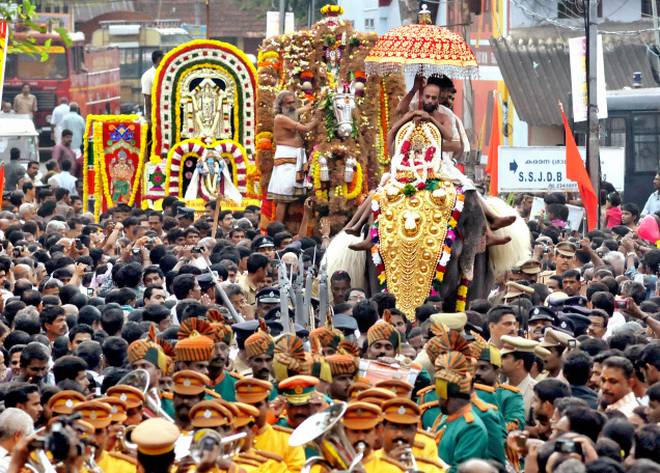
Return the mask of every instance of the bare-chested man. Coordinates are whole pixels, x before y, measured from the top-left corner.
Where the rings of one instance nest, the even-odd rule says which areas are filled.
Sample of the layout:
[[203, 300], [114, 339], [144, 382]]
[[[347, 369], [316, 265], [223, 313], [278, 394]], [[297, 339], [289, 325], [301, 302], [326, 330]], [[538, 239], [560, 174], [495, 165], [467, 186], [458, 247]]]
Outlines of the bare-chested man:
[[317, 117], [305, 125], [298, 121], [299, 114], [308, 108], [296, 109], [297, 99], [291, 91], [282, 91], [277, 97], [275, 103], [274, 136], [276, 147], [272, 172], [268, 188], [268, 198], [276, 201], [276, 220], [283, 223], [285, 217], [288, 204], [296, 200], [306, 192], [305, 185], [305, 170], [307, 162], [302, 134], [309, 132], [319, 123]]
[[[392, 125], [388, 134], [388, 148], [394, 153], [394, 143], [397, 132], [403, 125], [411, 121], [430, 121], [438, 128], [442, 136], [442, 147], [443, 157], [447, 154], [460, 155], [463, 151], [463, 143], [461, 137], [454, 133], [453, 126], [453, 117], [439, 110], [441, 97], [446, 100], [446, 95], [436, 81], [430, 81], [424, 85], [424, 79], [418, 75], [415, 80], [414, 86], [402, 100], [397, 108], [397, 112], [401, 118]], [[486, 241], [487, 245], [499, 245], [507, 243], [512, 239], [508, 236], [495, 236], [492, 231], [512, 224], [516, 217], [511, 216], [501, 217], [493, 213], [481, 196], [477, 193], [473, 183], [467, 178], [454, 166], [453, 162], [447, 162], [443, 170], [452, 180], [460, 182], [466, 192], [471, 191], [470, 196], [474, 193], [488, 223], [485, 230]], [[359, 235], [363, 225], [369, 218], [371, 214], [370, 196], [369, 196], [357, 210], [344, 229], [348, 234]], [[368, 237], [361, 242], [348, 245], [353, 250], [367, 250], [372, 246], [371, 239]], [[422, 98], [422, 109], [411, 111], [410, 106], [412, 99], [419, 90]]]

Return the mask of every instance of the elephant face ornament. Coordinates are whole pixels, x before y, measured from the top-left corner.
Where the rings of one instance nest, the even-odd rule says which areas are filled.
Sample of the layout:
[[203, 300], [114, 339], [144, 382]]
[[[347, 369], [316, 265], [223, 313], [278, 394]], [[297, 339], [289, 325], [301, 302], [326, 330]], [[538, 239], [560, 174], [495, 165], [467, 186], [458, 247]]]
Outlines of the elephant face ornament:
[[342, 139], [346, 139], [350, 137], [353, 131], [353, 111], [355, 108], [355, 94], [346, 87], [345, 87], [344, 92], [338, 93], [333, 96], [332, 101], [335, 118], [337, 122], [337, 135]]

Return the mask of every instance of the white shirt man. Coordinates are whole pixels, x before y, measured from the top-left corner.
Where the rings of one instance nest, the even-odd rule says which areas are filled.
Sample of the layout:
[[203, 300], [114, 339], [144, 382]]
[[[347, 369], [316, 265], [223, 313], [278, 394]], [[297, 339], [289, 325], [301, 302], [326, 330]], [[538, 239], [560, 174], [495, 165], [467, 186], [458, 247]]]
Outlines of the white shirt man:
[[8, 408], [0, 414], [0, 473], [7, 473], [11, 459], [11, 453], [21, 439], [26, 436], [31, 434], [34, 428], [32, 418], [25, 412], [20, 409], [14, 408]]
[[61, 134], [63, 130], [62, 123], [64, 117], [70, 110], [69, 104], [67, 99], [63, 98], [60, 103], [54, 108], [52, 113], [50, 122], [54, 127], [54, 131], [53, 131], [55, 143], [58, 144], [61, 142]]
[[77, 178], [73, 176], [70, 172], [66, 171], [62, 171], [50, 178], [48, 182], [53, 188], [58, 187], [66, 188], [71, 196], [78, 196], [76, 186]]

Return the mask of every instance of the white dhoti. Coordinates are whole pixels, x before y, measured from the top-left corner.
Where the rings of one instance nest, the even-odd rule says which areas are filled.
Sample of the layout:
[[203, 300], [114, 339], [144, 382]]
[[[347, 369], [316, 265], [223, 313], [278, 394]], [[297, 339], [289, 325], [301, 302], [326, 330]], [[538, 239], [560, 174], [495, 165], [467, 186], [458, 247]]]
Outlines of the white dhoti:
[[452, 126], [452, 141], [461, 141], [464, 150], [460, 154], [455, 156], [454, 152], [442, 151], [442, 159], [439, 171], [450, 179], [459, 182], [465, 191], [477, 190], [472, 180], [467, 177], [455, 166], [456, 160], [462, 156], [469, 156], [470, 148], [470, 143], [461, 120], [454, 114], [452, 110], [439, 104], [439, 110], [451, 118]]
[[300, 179], [299, 173], [303, 173], [307, 160], [305, 151], [303, 147], [298, 148], [285, 145], [277, 145], [274, 158], [273, 168], [267, 192], [268, 199], [279, 201], [292, 202], [305, 195], [307, 191], [304, 176]]

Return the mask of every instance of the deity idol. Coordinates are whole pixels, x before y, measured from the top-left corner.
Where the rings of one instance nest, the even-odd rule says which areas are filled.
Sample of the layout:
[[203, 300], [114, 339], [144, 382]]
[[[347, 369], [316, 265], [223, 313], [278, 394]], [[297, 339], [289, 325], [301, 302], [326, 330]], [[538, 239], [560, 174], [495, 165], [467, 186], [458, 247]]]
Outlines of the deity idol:
[[229, 199], [239, 204], [242, 200], [242, 196], [233, 183], [227, 164], [224, 159], [211, 149], [207, 151], [199, 158], [191, 179], [189, 183], [184, 196], [185, 200], [193, 200], [201, 198], [208, 201], [219, 197]]
[[116, 203], [128, 203], [131, 195], [131, 182], [134, 176], [135, 168], [133, 164], [128, 158], [126, 151], [120, 149], [115, 157], [113, 157], [109, 164], [110, 188], [110, 193], [112, 197], [112, 201]]

